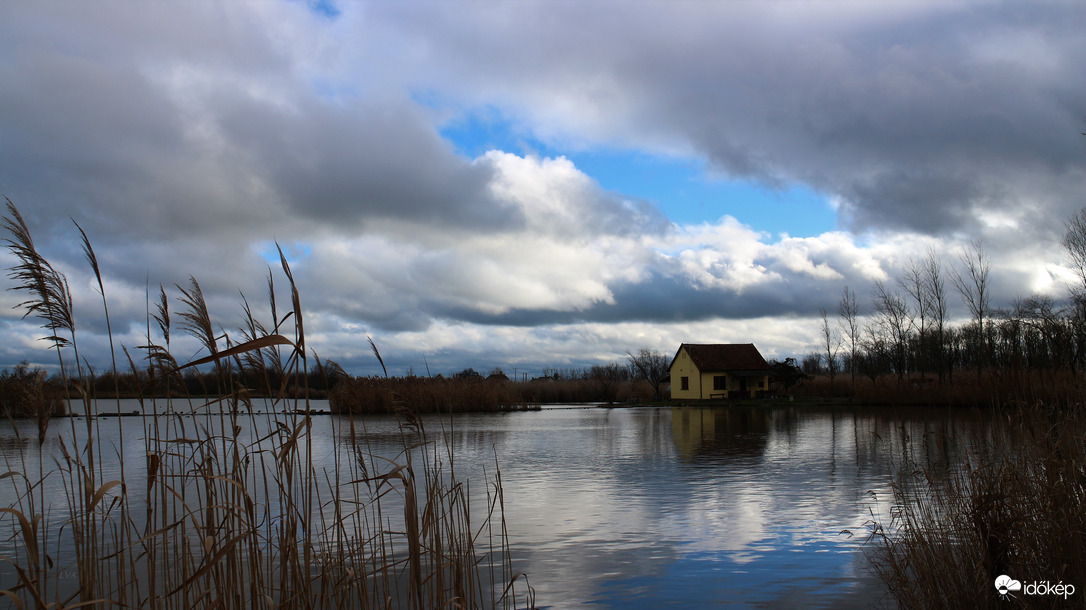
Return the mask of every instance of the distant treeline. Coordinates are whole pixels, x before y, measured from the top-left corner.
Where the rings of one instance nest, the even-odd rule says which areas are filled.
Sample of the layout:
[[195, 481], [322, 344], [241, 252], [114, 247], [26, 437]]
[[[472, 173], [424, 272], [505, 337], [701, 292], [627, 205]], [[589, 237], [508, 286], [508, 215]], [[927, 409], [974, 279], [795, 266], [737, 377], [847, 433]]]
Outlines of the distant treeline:
[[82, 379], [69, 379], [67, 383], [58, 376], [49, 376], [46, 370], [22, 362], [13, 369], [0, 370], [0, 417], [35, 417], [44, 410], [55, 415], [65, 414], [65, 401], [79, 399], [85, 390], [92, 399], [127, 399], [211, 396], [242, 392], [249, 397], [273, 397], [327, 399], [333, 386], [349, 377], [338, 364], [330, 361], [311, 366], [307, 375], [278, 373], [271, 369], [232, 365], [225, 362], [218, 370], [203, 371], [194, 368], [168, 375], [156, 375], [153, 370], [134, 372], [88, 374]]
[[[351, 377], [336, 361], [317, 361], [306, 374], [285, 374], [269, 365], [224, 358], [217, 369], [205, 370], [191, 368], [164, 375], [154, 368], [133, 372], [90, 374], [79, 380], [69, 380], [67, 389], [60, 377], [48, 377], [45, 370], [22, 363], [13, 370], [0, 371], [0, 415], [18, 417], [36, 416], [47, 401], [58, 415], [65, 399], [75, 399], [83, 394], [76, 384], [84, 384], [89, 395], [95, 399], [211, 396], [240, 391], [251, 397], [305, 397], [330, 400], [333, 411], [347, 413], [391, 413], [404, 406], [418, 412], [494, 411], [510, 407], [552, 403], [623, 402], [649, 400], [657, 395], [656, 388], [663, 385], [665, 375], [657, 372], [654, 383], [633, 364], [636, 357], [631, 355], [629, 364], [612, 363], [583, 368], [545, 369], [547, 375], [519, 381], [511, 379], [496, 367], [485, 376], [469, 367], [449, 376]], [[661, 353], [650, 353], [660, 370], [666, 370], [667, 360]]]
[[152, 370], [142, 371], [138, 374], [130, 372], [116, 374], [106, 373], [93, 377], [92, 395], [97, 398], [138, 398], [218, 395], [230, 389], [234, 390], [243, 389], [251, 396], [269, 397], [273, 396], [298, 397], [327, 398], [329, 391], [347, 375], [339, 365], [333, 361], [321, 362], [310, 367], [307, 374], [294, 373], [288, 374], [269, 367], [255, 367], [231, 363], [224, 359], [224, 365], [218, 370], [200, 370], [193, 368], [168, 376], [154, 375]]
[[654, 396], [653, 388], [646, 381], [633, 379], [626, 375], [622, 379], [598, 377], [594, 378], [568, 379], [546, 377], [517, 382], [502, 376], [477, 376], [430, 377], [359, 377], [340, 381], [329, 394], [331, 411], [342, 413], [392, 413], [404, 407], [419, 413], [448, 413], [478, 411], [497, 411], [512, 407], [542, 404], [569, 403], [608, 403], [649, 400]]
[[[636, 353], [629, 352], [626, 365], [614, 362], [583, 368], [544, 368], [542, 377], [510, 379], [501, 368], [494, 368], [485, 376], [469, 367], [450, 376], [389, 378], [375, 377], [348, 378], [339, 380], [329, 395], [331, 410], [343, 413], [391, 413], [404, 406], [418, 412], [496, 411], [506, 408], [537, 404], [638, 402], [661, 398], [669, 375], [669, 357], [644, 347]], [[380, 359], [379, 351], [374, 347], [375, 355]]]
[[49, 379], [43, 369], [32, 367], [24, 361], [11, 370], [5, 369], [0, 372], [0, 416], [9, 417], [40, 417], [55, 414], [63, 414], [65, 410], [59, 381]]
[[[1021, 296], [1008, 307], [993, 307], [990, 302], [992, 287], [989, 256], [978, 241], [961, 250], [956, 263], [947, 267], [932, 250], [925, 259], [909, 261], [894, 282], [875, 282], [871, 292], [870, 315], [861, 316], [858, 296], [848, 287], [844, 287], [834, 321], [824, 308], [821, 312], [820, 349], [805, 356], [798, 366], [808, 375], [824, 378], [806, 388], [825, 392], [867, 394], [873, 387], [888, 396], [905, 393], [956, 396], [958, 403], [967, 397], [960, 391], [968, 387], [973, 402], [1005, 402], [1009, 400], [1063, 400], [1069, 391], [1080, 391], [1086, 367], [1086, 208], [1070, 219], [1061, 243], [1080, 282], [1070, 287], [1068, 297], [1060, 302], [1048, 295]], [[951, 324], [947, 313], [952, 296], [959, 299], [971, 316], [967, 321]]]

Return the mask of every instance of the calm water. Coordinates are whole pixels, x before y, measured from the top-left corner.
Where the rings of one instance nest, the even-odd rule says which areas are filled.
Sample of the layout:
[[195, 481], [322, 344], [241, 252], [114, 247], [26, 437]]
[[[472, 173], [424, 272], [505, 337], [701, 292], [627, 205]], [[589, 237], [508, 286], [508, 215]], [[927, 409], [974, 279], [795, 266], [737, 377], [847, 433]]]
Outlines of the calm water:
[[[872, 513], [889, 515], [893, 464], [907, 458], [953, 465], [958, 447], [954, 440], [980, 425], [971, 416], [934, 410], [775, 408], [738, 406], [727, 408], [546, 408], [541, 411], [431, 418], [424, 421], [432, 437], [444, 431], [453, 447], [458, 477], [470, 480], [474, 501], [485, 503], [485, 478], [500, 466], [516, 570], [527, 572], [541, 607], [565, 608], [589, 605], [602, 608], [795, 607], [865, 607], [889, 605], [880, 584], [867, 568], [864, 543]], [[122, 453], [130, 464], [143, 464], [145, 426], [150, 426], [150, 417], [99, 419], [104, 462], [117, 471]], [[36, 475], [37, 439], [33, 422], [19, 422], [22, 440], [7, 426], [0, 434], [0, 454], [10, 468]], [[347, 456], [346, 418], [327, 416], [314, 418], [313, 458], [331, 470], [335, 455]], [[356, 418], [372, 441], [375, 452], [393, 457], [399, 452], [396, 420], [386, 417]], [[47, 454], [58, 451], [60, 437], [72, 436], [69, 420], [57, 419], [43, 447]], [[45, 479], [51, 497], [60, 498], [50, 517], [64, 518], [60, 476]], [[15, 503], [10, 478], [0, 486], [0, 507]], [[175, 417], [193, 434], [202, 416]], [[144, 476], [128, 476], [132, 494]], [[7, 539], [0, 541], [0, 551], [9, 552]]]

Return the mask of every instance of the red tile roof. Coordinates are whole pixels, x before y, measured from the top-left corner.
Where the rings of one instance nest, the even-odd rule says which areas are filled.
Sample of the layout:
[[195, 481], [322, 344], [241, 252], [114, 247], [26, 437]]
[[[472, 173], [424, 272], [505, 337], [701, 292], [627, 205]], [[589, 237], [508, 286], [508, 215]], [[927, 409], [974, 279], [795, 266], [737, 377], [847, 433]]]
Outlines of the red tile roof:
[[728, 371], [753, 371], [768, 370], [769, 366], [753, 344], [684, 344], [680, 346], [679, 351], [685, 348], [693, 362], [701, 372]]

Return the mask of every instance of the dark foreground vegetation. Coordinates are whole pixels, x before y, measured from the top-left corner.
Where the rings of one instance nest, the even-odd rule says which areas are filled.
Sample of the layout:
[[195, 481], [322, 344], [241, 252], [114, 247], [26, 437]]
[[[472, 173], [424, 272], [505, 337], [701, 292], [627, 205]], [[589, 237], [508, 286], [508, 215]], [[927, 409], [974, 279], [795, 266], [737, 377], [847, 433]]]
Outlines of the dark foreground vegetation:
[[[1086, 410], [1081, 405], [1059, 408], [1035, 405], [1007, 409], [1002, 415], [1003, 423], [986, 436], [963, 439], [971, 448], [966, 463], [959, 469], [949, 470], [945, 464], [899, 463], [894, 487], [895, 503], [889, 515], [874, 515], [872, 523], [872, 564], [902, 608], [1055, 608], [1082, 607], [1086, 586]], [[1022, 589], [1001, 597], [994, 586], [997, 578], [1006, 575], [1022, 584]], [[945, 439], [907, 440], [939, 446]]]
[[[42, 373], [24, 366], [0, 378], [14, 403], [3, 403], [8, 415], [37, 417], [38, 443], [22, 443], [21, 460], [6, 464], [0, 482], [12, 504], [0, 508], [0, 529], [8, 533], [0, 563], [0, 596], [10, 607], [242, 608], [493, 608], [534, 607], [533, 592], [524, 575], [514, 570], [506, 533], [500, 473], [485, 484], [487, 510], [472, 512], [465, 485], [456, 479], [449, 447], [426, 435], [420, 419], [402, 409], [401, 450], [398, 456], [375, 455], [351, 419], [333, 433], [346, 441], [350, 453], [330, 470], [316, 468], [311, 449], [312, 419], [307, 399], [309, 373], [324, 366], [306, 352], [301, 301], [286, 260], [282, 259], [288, 306], [280, 311], [270, 273], [267, 324], [244, 303], [246, 325], [235, 342], [215, 330], [197, 280], [176, 289], [179, 310], [161, 287], [145, 343], [136, 354], [119, 345], [134, 392], [146, 402], [142, 451], [119, 453], [126, 444], [118, 418], [72, 417], [59, 424], [49, 418], [57, 409], [47, 393], [81, 405], [86, 414], [102, 378], [114, 381], [113, 395], [122, 394], [116, 361], [107, 375], [96, 375], [81, 361], [67, 281], [35, 248], [26, 224], [9, 200], [6, 245], [18, 261], [8, 274], [23, 295], [26, 315], [40, 322], [56, 355], [60, 376], [50, 388]], [[151, 399], [148, 395], [186, 395], [192, 370], [202, 366], [211, 369], [200, 376], [215, 408], [184, 416], [173, 413], [171, 399]], [[206, 355], [188, 363], [177, 362], [170, 348], [175, 331], [199, 339]], [[248, 406], [253, 386], [288, 403], [282, 412], [259, 414]], [[100, 291], [105, 322], [109, 326], [108, 304], [94, 251], [83, 233], [83, 249]], [[46, 437], [58, 438], [59, 454], [44, 450]], [[113, 444], [99, 443], [108, 425]]]

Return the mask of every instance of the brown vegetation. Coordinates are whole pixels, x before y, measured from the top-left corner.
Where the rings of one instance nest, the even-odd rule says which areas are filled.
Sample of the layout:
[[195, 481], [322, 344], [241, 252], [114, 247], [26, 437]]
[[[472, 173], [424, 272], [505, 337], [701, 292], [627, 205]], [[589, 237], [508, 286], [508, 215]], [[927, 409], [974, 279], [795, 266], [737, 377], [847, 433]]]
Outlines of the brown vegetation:
[[654, 398], [655, 391], [651, 383], [643, 379], [634, 379], [602, 380], [598, 378], [589, 377], [577, 379], [552, 379], [544, 378], [516, 384], [516, 390], [525, 402], [550, 404], [603, 403], [621, 403], [650, 401]]
[[900, 464], [895, 491], [895, 504], [889, 515], [876, 515], [872, 522], [873, 564], [901, 608], [941, 608], [1068, 607], [1068, 598], [1058, 595], [1029, 595], [1026, 591], [1010, 592], [1010, 599], [1002, 599], [995, 590], [995, 579], [1004, 574], [1024, 584], [1046, 581], [1052, 585], [1069, 584], [1075, 588], [1070, 600], [1077, 606], [1086, 592], [1086, 462], [1086, 409], [1080, 406], [1062, 409], [1037, 405], [1007, 411], [1004, 424], [982, 437], [966, 439], [972, 450], [964, 467], [948, 472], [944, 465]]
[[520, 398], [513, 390], [511, 382], [479, 378], [469, 379], [453, 379], [416, 377], [394, 378], [361, 377], [343, 380], [334, 387], [329, 396], [330, 409], [336, 413], [366, 414], [377, 413], [394, 413], [405, 407], [419, 413], [455, 413], [471, 411], [497, 411], [522, 404]]
[[517, 382], [505, 379], [478, 377], [410, 377], [394, 378], [368, 377], [348, 378], [337, 383], [328, 395], [332, 412], [359, 414], [394, 413], [405, 407], [419, 413], [451, 413], [499, 411], [543, 404], [608, 403], [651, 400], [655, 394], [652, 385], [643, 380], [583, 378], [579, 379], [558, 379], [546, 378]]
[[1076, 405], [1086, 394], [1086, 378], [1069, 370], [1023, 370], [1011, 372], [991, 368], [979, 374], [965, 370], [951, 381], [947, 380], [940, 381], [935, 375], [913, 376], [902, 379], [894, 375], [881, 375], [872, 380], [863, 379], [854, 384], [840, 375], [830, 383], [828, 376], [820, 375], [799, 383], [788, 390], [789, 394], [801, 397], [828, 399], [847, 399], [865, 405], [974, 407], [993, 408], [1009, 404]]
[[47, 417], [67, 414], [62, 389], [58, 384], [51, 383], [45, 370], [40, 368], [31, 368], [28, 363], [24, 362], [16, 366], [13, 371], [5, 370], [0, 372], [0, 417], [28, 418]]
[[[342, 432], [352, 447], [351, 459], [336, 459], [333, 470], [317, 469], [312, 455], [310, 406], [306, 399], [293, 399], [283, 413], [257, 415], [248, 405], [249, 390], [238, 379], [258, 379], [265, 391], [285, 399], [293, 379], [305, 396], [309, 357], [304, 348], [301, 300], [285, 258], [281, 268], [289, 283], [289, 308], [277, 312], [274, 287], [269, 283], [272, 325], [259, 325], [245, 303], [248, 325], [239, 344], [215, 332], [197, 281], [179, 288], [182, 310], [173, 313], [164, 288], [153, 319], [158, 334], [146, 338], [147, 366], [138, 366], [126, 348], [132, 378], [142, 389], [151, 378], [168, 395], [186, 388], [185, 373], [202, 366], [216, 396], [211, 408], [190, 416], [176, 416], [170, 400], [148, 400], [142, 464], [119, 454], [124, 437], [110, 450], [98, 442], [106, 425], [118, 425], [118, 418], [72, 417], [60, 433], [61, 455], [47, 455], [39, 441], [36, 463], [11, 464], [0, 480], [14, 489], [15, 504], [0, 508], [2, 527], [13, 534], [14, 552], [2, 559], [12, 571], [0, 594], [16, 607], [255, 608], [343, 608], [533, 607], [532, 590], [511, 563], [504, 519], [500, 473], [488, 484], [486, 513], [472, 515], [465, 487], [452, 472], [450, 452], [427, 437], [419, 421], [406, 411], [400, 456], [376, 456], [350, 418]], [[28, 297], [23, 304], [49, 333], [60, 364], [61, 378], [88, 414], [96, 383], [80, 358], [66, 280], [35, 250], [24, 222], [9, 200], [8, 245], [20, 262], [11, 275]], [[208, 355], [180, 365], [169, 350], [174, 328], [199, 338]], [[63, 498], [46, 496], [45, 477], [62, 481]], [[84, 249], [101, 288], [103, 282], [86, 236]], [[105, 461], [119, 463], [119, 475], [103, 468]], [[47, 420], [39, 426], [42, 438], [49, 430]]]
[[[1069, 221], [1061, 243], [1081, 282], [1071, 287], [1069, 299], [1063, 303], [1045, 294], [1017, 299], [1011, 307], [993, 307], [989, 257], [978, 241], [960, 250], [957, 262], [947, 268], [934, 251], [921, 260], [909, 260], [903, 266], [902, 275], [893, 282], [874, 282], [870, 303], [872, 314], [861, 319], [858, 295], [846, 286], [839, 303], [837, 329], [831, 327], [826, 310], [821, 310], [820, 351], [806, 355], [801, 366], [806, 374], [828, 376], [830, 383], [816, 382], [808, 391], [882, 402], [903, 400], [919, 404], [988, 404], [998, 406], [1013, 400], [1064, 400], [1064, 391], [1082, 389], [1078, 379], [1086, 365], [1086, 208]], [[949, 304], [948, 277], [970, 319], [953, 324], [948, 316]], [[837, 384], [839, 372], [849, 372], [850, 384]], [[888, 384], [889, 377], [897, 377], [897, 385]]]

